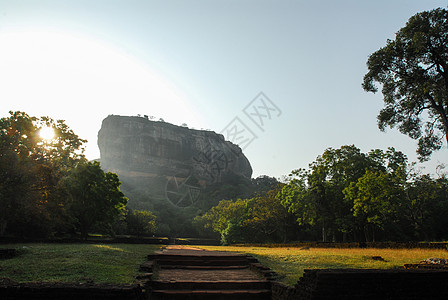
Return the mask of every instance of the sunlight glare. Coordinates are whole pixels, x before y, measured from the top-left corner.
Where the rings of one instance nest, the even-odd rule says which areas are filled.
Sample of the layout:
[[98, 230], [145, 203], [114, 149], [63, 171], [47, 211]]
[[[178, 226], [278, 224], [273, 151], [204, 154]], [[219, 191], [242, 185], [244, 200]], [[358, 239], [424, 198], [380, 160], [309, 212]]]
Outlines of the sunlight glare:
[[42, 127], [39, 131], [39, 136], [43, 139], [48, 141], [54, 139], [55, 135], [53, 128], [49, 127]]
[[65, 120], [78, 136], [88, 140], [86, 154], [93, 159], [100, 155], [96, 144], [97, 134], [103, 119], [110, 114], [131, 115], [149, 115], [179, 124], [185, 122], [193, 126], [199, 126], [198, 116], [185, 95], [164, 76], [151, 68], [143, 62], [105, 42], [68, 32], [59, 32], [55, 30], [45, 30], [33, 29], [17, 31], [4, 31], [0, 30], [0, 81], [2, 85], [0, 92], [0, 99], [4, 99], [0, 110], [4, 115], [10, 110], [24, 111], [32, 115], [47, 115]]

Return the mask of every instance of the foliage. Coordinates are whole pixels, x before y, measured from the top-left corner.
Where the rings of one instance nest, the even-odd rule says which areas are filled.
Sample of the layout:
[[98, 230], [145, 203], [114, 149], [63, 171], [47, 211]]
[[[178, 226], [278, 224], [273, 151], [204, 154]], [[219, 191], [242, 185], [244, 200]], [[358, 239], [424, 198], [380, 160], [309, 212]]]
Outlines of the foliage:
[[[282, 204], [297, 217], [297, 222], [304, 228], [321, 226], [322, 241], [328, 241], [328, 236], [332, 237], [332, 241], [349, 239], [356, 240], [361, 240], [361, 234], [367, 241], [374, 239], [374, 233], [378, 231], [386, 231], [390, 234], [396, 234], [398, 227], [402, 226], [403, 218], [398, 218], [399, 210], [404, 208], [404, 194], [407, 177], [407, 159], [404, 154], [390, 147], [386, 152], [376, 148], [367, 153], [363, 153], [353, 145], [335, 149], [329, 148], [310, 165], [308, 170], [300, 169], [292, 172], [288, 182], [278, 194]], [[400, 238], [410, 238], [403, 231]]]
[[127, 220], [127, 224], [128, 232], [139, 237], [141, 236], [154, 234], [156, 230], [156, 216], [152, 212], [144, 210], [143, 211], [139, 210], [133, 210], [128, 212], [126, 220]]
[[427, 175], [413, 175], [410, 181], [406, 183], [405, 194], [405, 198], [403, 210], [403, 215], [407, 216], [406, 227], [411, 229], [410, 236], [415, 240], [440, 240], [446, 238], [446, 230], [448, 223], [446, 216], [448, 213], [448, 179], [444, 177], [439, 178], [435, 180]]
[[209, 228], [221, 235], [221, 239], [226, 242], [230, 242], [226, 238], [231, 232], [232, 226], [235, 226], [235, 223], [240, 223], [245, 214], [246, 210], [246, 203], [243, 199], [238, 199], [234, 201], [230, 200], [223, 200], [219, 202], [217, 206], [212, 207], [211, 209], [201, 216], [195, 217], [195, 222], [199, 222], [203, 225], [205, 229]]
[[384, 229], [384, 224], [395, 219], [394, 216], [398, 211], [398, 206], [402, 198], [402, 191], [393, 179], [392, 175], [381, 171], [373, 171], [367, 170], [366, 173], [355, 182], [351, 182], [349, 186], [343, 190], [346, 199], [353, 202], [353, 215], [362, 226], [365, 234], [366, 240], [375, 240], [374, 234], [375, 230], [371, 230], [371, 238], [369, 232], [369, 227], [376, 227], [380, 229]]
[[[45, 235], [59, 226], [64, 219], [65, 209], [60, 196], [59, 181], [76, 162], [83, 158], [83, 151], [82, 144], [86, 141], [81, 139], [69, 129], [67, 125], [61, 120], [55, 121], [48, 117], [31, 117], [23, 112], [10, 112], [10, 117], [0, 118], [0, 204], [2, 208], [0, 215], [0, 236], [8, 232], [21, 236], [32, 235]], [[55, 132], [55, 137], [50, 140], [45, 140], [40, 137], [39, 132], [43, 127], [51, 127]]]
[[195, 218], [195, 222], [201, 225], [206, 229], [209, 228], [221, 235], [221, 240], [223, 244], [228, 244], [238, 242], [283, 241], [287, 240], [291, 228], [295, 227], [293, 215], [289, 213], [285, 207], [281, 205], [280, 200], [276, 196], [282, 186], [279, 186], [274, 189], [250, 199], [224, 200], [220, 201], [217, 206], [213, 207], [204, 214]]
[[274, 189], [279, 185], [279, 181], [274, 177], [270, 177], [266, 175], [260, 175], [260, 176], [256, 178], [251, 180], [252, 183], [253, 193], [252, 195], [255, 196], [255, 195], [268, 192]]
[[[120, 183], [117, 175], [113, 173], [106, 173], [102, 171], [98, 162], [88, 162], [83, 155], [85, 140], [81, 139], [61, 120], [56, 121], [48, 117], [32, 117], [23, 112], [10, 112], [10, 117], [0, 118], [0, 207], [0, 236], [9, 235], [21, 237], [48, 237], [54, 234], [80, 231], [84, 239], [93, 225], [111, 229], [111, 225], [125, 205], [127, 200], [119, 189]], [[42, 138], [40, 132], [46, 128], [51, 128], [54, 132], [54, 137]]]
[[101, 168], [99, 162], [93, 162], [81, 161], [72, 169], [64, 180], [65, 188], [69, 199], [68, 210], [74, 221], [76, 228], [80, 231], [83, 238], [86, 239], [89, 231], [93, 225], [100, 223], [112, 224], [115, 219], [124, 208], [128, 200], [119, 189], [120, 183], [117, 174], [109, 172], [105, 173]]
[[392, 148], [386, 150], [374, 149], [364, 154], [354, 144], [336, 149], [328, 148], [310, 164], [308, 169], [293, 170], [285, 184], [281, 184], [269, 191], [257, 194], [251, 198], [232, 200], [223, 200], [195, 219], [197, 226], [219, 233], [224, 244], [247, 242], [283, 242], [295, 239], [308, 240], [318, 240], [319, 230], [322, 242], [335, 241], [416, 240], [423, 238], [431, 240], [448, 238], [446, 215], [448, 211], [448, 180], [444, 177], [433, 179], [427, 175], [417, 176], [410, 172], [406, 157], [403, 153]]
[[448, 10], [440, 8], [429, 11], [421, 12], [411, 17], [404, 27], [399, 30], [394, 40], [388, 40], [386, 46], [371, 54], [367, 62], [369, 72], [364, 76], [363, 89], [369, 92], [376, 92], [378, 89], [375, 83], [381, 83], [385, 106], [378, 115], [378, 126], [382, 131], [388, 126], [392, 128], [397, 126], [400, 131], [414, 139], [418, 139], [418, 147], [417, 152], [421, 160], [427, 160], [433, 151], [441, 148], [443, 137], [448, 138]]

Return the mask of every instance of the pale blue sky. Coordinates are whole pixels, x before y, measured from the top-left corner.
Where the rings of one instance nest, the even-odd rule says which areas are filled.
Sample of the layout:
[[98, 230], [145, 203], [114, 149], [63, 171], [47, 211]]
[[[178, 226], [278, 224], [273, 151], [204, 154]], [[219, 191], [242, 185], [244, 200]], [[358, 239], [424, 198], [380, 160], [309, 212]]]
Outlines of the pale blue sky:
[[[4, 86], [0, 90], [0, 116], [6, 116], [8, 110], [22, 110], [37, 116], [46, 115], [65, 120], [82, 137], [88, 139], [87, 154], [92, 159], [99, 156], [95, 138], [103, 120], [108, 114], [134, 115], [149, 114], [175, 124], [185, 123], [195, 128], [206, 128], [219, 132], [238, 116], [258, 137], [244, 151], [254, 170], [254, 177], [263, 174], [279, 177], [297, 168], [304, 168], [328, 147], [336, 148], [346, 144], [354, 144], [364, 151], [392, 146], [408, 155], [411, 161], [416, 160], [415, 150], [416, 142], [394, 130], [378, 131], [375, 118], [382, 106], [382, 96], [365, 93], [361, 87], [362, 78], [367, 70], [365, 65], [368, 55], [381, 47], [417, 12], [447, 6], [447, 1], [418, 0], [356, 1], [246, 1], [242, 0], [188, 1], [113, 1], [109, 0], [67, 1], [6, 1], [0, 0], [0, 79]], [[281, 115], [266, 122], [262, 132], [241, 111], [262, 91], [281, 111]], [[448, 150], [435, 154], [425, 171], [433, 173], [435, 164], [448, 162]]]

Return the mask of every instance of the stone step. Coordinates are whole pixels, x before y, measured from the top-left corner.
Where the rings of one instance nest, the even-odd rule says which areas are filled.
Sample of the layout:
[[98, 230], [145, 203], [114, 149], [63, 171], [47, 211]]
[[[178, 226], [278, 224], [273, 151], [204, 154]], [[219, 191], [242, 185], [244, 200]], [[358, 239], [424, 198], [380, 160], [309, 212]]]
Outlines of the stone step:
[[152, 254], [147, 256], [148, 260], [159, 260], [163, 259], [178, 260], [186, 260], [184, 259], [193, 260], [227, 260], [231, 261], [236, 260], [243, 260], [251, 262], [257, 262], [257, 260], [251, 256], [235, 254], [236, 255], [215, 255], [211, 254], [205, 255], [200, 255], [178, 254], [162, 253], [157, 254]]
[[191, 260], [193, 259], [182, 259], [184, 260], [177, 259], [173, 260], [168, 258], [163, 258], [165, 259], [160, 259], [156, 260], [157, 264], [160, 266], [175, 265], [198, 266], [246, 266], [250, 264], [247, 261], [242, 259], [238, 260], [232, 260], [210, 259], [203, 259], [201, 260], [197, 259]]
[[251, 290], [248, 289], [244, 290], [153, 290], [150, 297], [151, 300], [165, 299], [170, 300], [170, 299], [195, 300], [204, 300], [208, 299], [219, 300], [250, 300], [254, 299], [267, 300], [271, 298], [271, 294], [270, 290]]
[[158, 266], [162, 269], [180, 269], [199, 270], [231, 270], [246, 269], [250, 267], [246, 265], [236, 266], [208, 266], [188, 265], [160, 265], [162, 266]]
[[160, 281], [156, 280], [151, 282], [151, 288], [155, 290], [166, 290], [170, 289], [175, 290], [258, 290], [266, 290], [270, 289], [270, 283], [264, 280], [241, 280], [219, 281], [196, 281], [192, 280], [178, 281]]

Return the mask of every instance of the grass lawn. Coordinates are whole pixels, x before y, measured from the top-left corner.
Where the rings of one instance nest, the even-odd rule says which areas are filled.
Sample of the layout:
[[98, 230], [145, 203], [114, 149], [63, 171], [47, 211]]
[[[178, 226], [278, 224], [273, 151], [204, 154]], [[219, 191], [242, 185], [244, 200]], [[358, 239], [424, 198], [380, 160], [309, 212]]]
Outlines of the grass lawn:
[[[300, 250], [300, 248], [278, 248], [256, 247], [208, 246], [199, 246], [197, 247], [209, 250], [232, 251], [251, 254], [255, 257], [264, 265], [270, 268], [281, 276], [280, 281], [289, 285], [294, 285], [299, 279], [303, 275], [304, 269], [347, 268], [365, 268], [382, 269], [401, 268], [404, 264], [411, 263], [417, 263], [424, 259], [431, 257], [448, 258], [448, 252], [445, 250], [421, 249], [354, 249], [312, 248], [308, 250]], [[381, 256], [385, 261], [372, 260], [372, 256]]]
[[9, 278], [18, 282], [73, 282], [80, 283], [85, 282], [119, 284], [126, 284], [133, 283], [134, 279], [138, 272], [139, 265], [145, 261], [147, 255], [160, 248], [159, 245], [114, 244], [110, 245], [96, 244], [12, 244], [8, 245], [0, 245], [0, 248], [13, 248], [18, 249], [20, 254], [16, 257], [9, 259], [0, 260], [0, 278]]

